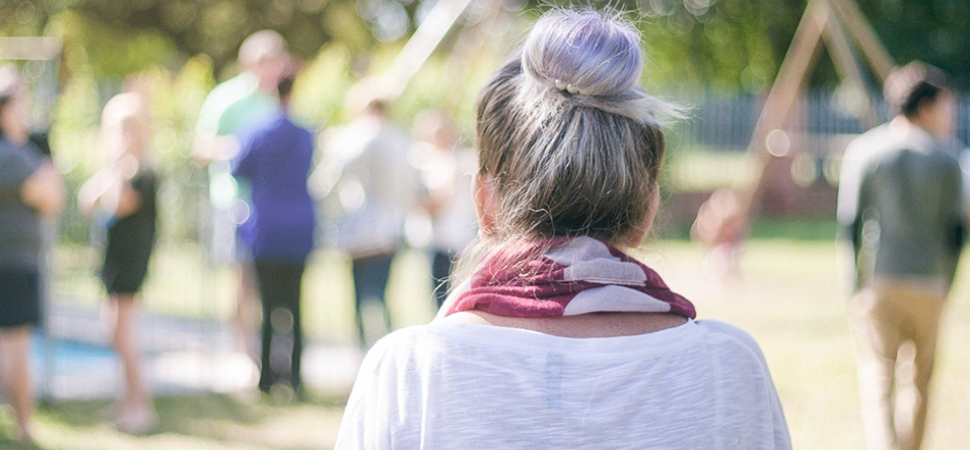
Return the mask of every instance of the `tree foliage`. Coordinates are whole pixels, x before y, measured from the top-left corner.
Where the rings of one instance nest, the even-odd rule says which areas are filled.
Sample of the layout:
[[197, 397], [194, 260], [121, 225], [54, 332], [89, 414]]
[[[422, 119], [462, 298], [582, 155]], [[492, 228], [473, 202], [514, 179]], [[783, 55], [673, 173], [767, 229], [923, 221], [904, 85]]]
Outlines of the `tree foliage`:
[[[648, 52], [652, 54], [660, 76], [665, 82], [674, 81], [713, 90], [740, 89], [757, 92], [764, 88], [775, 76], [806, 6], [806, 0], [632, 0], [620, 2], [627, 9], [635, 9], [645, 16], [641, 26], [647, 39]], [[970, 2], [963, 0], [857, 0], [858, 5], [890, 53], [899, 64], [919, 59], [940, 67], [950, 74], [961, 89], [970, 88], [970, 25]], [[821, 58], [819, 68], [812, 82], [816, 85], [832, 84], [838, 80], [828, 58]]]
[[[58, 33], [84, 49], [97, 77], [141, 70], [150, 63], [167, 63], [173, 67], [197, 54], [208, 54], [217, 73], [230, 68], [239, 44], [250, 32], [265, 28], [277, 29], [286, 37], [294, 54], [311, 60], [326, 43], [339, 43], [350, 52], [352, 62], [410, 34], [436, 0], [0, 0], [0, 31], [10, 34]], [[592, 0], [593, 5], [610, 5], [635, 15], [644, 33], [649, 56], [648, 81], [655, 87], [696, 90], [761, 92], [774, 77], [807, 2], [803, 0]], [[895, 59], [900, 63], [919, 58], [951, 72], [960, 88], [970, 87], [970, 15], [970, 3], [965, 0], [856, 0]], [[527, 16], [551, 4], [587, 4], [591, 1], [516, 0], [497, 0], [513, 18], [524, 8]], [[825, 58], [813, 84], [830, 84], [837, 81]], [[472, 5], [480, 9], [494, 2], [474, 1]]]

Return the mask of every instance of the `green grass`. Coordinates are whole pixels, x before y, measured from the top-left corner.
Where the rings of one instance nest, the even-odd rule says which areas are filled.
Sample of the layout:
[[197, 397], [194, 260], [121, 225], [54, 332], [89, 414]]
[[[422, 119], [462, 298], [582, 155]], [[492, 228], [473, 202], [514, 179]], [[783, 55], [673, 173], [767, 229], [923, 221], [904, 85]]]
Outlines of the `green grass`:
[[[695, 302], [701, 318], [718, 319], [740, 326], [754, 336], [763, 349], [782, 400], [795, 449], [864, 449], [859, 415], [854, 356], [846, 316], [847, 290], [836, 267], [835, 243], [775, 240], [750, 241], [746, 246], [742, 266], [743, 278], [727, 283], [711, 281], [699, 272], [700, 254], [692, 245], [681, 243], [661, 243], [643, 258], [657, 266], [672, 287]], [[930, 401], [929, 424], [924, 449], [962, 449], [970, 437], [970, 429], [964, 425], [970, 417], [970, 388], [965, 381], [970, 373], [970, 362], [963, 344], [970, 331], [970, 274], [963, 270], [946, 309]]]
[[[852, 345], [845, 315], [846, 293], [835, 265], [835, 244], [828, 240], [804, 241], [765, 239], [746, 244], [740, 279], [728, 282], [715, 281], [700, 271], [702, 255], [695, 245], [681, 241], [659, 241], [647, 247], [640, 256], [659, 271], [673, 288], [695, 302], [701, 319], [717, 319], [738, 325], [753, 335], [763, 348], [784, 406], [795, 449], [863, 449]], [[243, 402], [217, 395], [158, 401], [162, 424], [160, 433], [144, 437], [128, 437], [99, 422], [97, 413], [106, 402], [71, 402], [46, 406], [38, 412], [38, 437], [42, 448], [63, 449], [162, 448], [221, 448], [226, 449], [281, 448], [285, 449], [330, 448], [336, 436], [344, 392], [334, 396], [289, 406]], [[962, 449], [970, 439], [970, 383], [965, 382], [970, 371], [970, 358], [963, 343], [970, 334], [970, 273], [963, 269], [946, 309], [930, 402], [928, 431], [924, 448], [931, 450]], [[336, 255], [321, 253], [316, 258], [308, 277], [307, 322], [318, 336], [346, 340], [352, 334], [349, 277], [345, 261]], [[426, 263], [418, 253], [407, 253], [395, 262], [390, 303], [400, 325], [423, 322], [431, 315]], [[2, 436], [10, 421], [10, 411], [0, 406], [0, 448], [6, 448]]]
[[786, 240], [831, 242], [836, 239], [837, 223], [833, 218], [828, 220], [808, 219], [757, 219], [752, 223], [750, 233], [751, 238], [761, 240]]
[[[748, 237], [753, 240], [782, 240], [831, 242], [836, 239], [837, 223], [834, 218], [820, 219], [754, 218], [750, 226]], [[661, 240], [667, 240], [687, 242], [691, 241], [690, 232], [691, 223], [678, 227], [673, 227], [656, 231]]]
[[196, 397], [156, 399], [156, 406], [160, 420], [158, 429], [151, 434], [143, 436], [130, 436], [119, 433], [101, 419], [110, 405], [107, 401], [66, 402], [42, 406], [36, 415], [39, 425], [37, 433], [38, 446], [25, 446], [6, 441], [3, 432], [12, 418], [0, 411], [0, 448], [23, 449], [41, 448], [82, 450], [171, 449], [187, 450], [200, 449], [310, 449], [333, 448], [346, 396], [312, 398], [308, 402], [283, 404], [268, 398], [246, 401], [220, 395], [208, 395]]

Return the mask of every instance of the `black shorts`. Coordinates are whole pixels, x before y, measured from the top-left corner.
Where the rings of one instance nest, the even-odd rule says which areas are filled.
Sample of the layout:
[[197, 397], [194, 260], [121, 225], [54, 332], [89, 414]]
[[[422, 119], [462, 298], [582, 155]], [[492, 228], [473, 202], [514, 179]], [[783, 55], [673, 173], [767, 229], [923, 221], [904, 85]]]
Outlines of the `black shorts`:
[[108, 294], [135, 294], [139, 292], [146, 277], [148, 268], [148, 256], [134, 255], [113, 256], [109, 254], [106, 258], [101, 273], [101, 279], [105, 286]]
[[12, 328], [27, 325], [33, 326], [39, 324], [40, 316], [40, 277], [37, 269], [27, 268], [0, 268], [0, 328]]
[[124, 228], [109, 230], [101, 273], [101, 279], [109, 294], [135, 294], [139, 292], [146, 277], [151, 256], [154, 246], [154, 231], [147, 227], [140, 227], [130, 224]]

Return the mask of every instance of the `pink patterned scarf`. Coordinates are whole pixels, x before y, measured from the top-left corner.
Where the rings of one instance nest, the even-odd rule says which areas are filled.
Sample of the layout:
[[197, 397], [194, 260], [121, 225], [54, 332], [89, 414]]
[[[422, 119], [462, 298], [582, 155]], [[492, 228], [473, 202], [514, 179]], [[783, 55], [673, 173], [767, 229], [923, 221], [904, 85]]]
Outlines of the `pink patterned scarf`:
[[[599, 312], [647, 312], [670, 313], [693, 319], [696, 313], [693, 305], [683, 297], [671, 291], [656, 272], [617, 249], [602, 242], [588, 237], [558, 238], [547, 242], [507, 246], [486, 258], [469, 281], [451, 295], [444, 307], [444, 316], [462, 311], [477, 310], [501, 316], [516, 317], [554, 317]], [[538, 256], [533, 256], [545, 248], [550, 249]]]

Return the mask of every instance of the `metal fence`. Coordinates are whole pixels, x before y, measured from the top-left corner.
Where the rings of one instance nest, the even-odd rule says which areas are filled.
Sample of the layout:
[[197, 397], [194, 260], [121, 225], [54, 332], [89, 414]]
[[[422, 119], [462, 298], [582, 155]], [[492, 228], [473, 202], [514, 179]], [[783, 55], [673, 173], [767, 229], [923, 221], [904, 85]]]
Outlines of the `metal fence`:
[[[746, 148], [752, 135], [763, 101], [762, 97], [744, 95], [735, 97], [714, 97], [688, 98], [683, 102], [690, 106], [690, 117], [685, 126], [685, 141], [720, 151], [739, 151]], [[862, 130], [858, 121], [852, 113], [850, 104], [838, 90], [816, 90], [808, 93], [796, 107], [796, 121], [808, 134], [822, 137], [859, 134]], [[970, 94], [959, 94], [957, 101], [957, 122], [956, 139], [962, 143], [970, 143]], [[889, 108], [878, 92], [871, 92], [870, 97], [880, 120], [885, 121], [890, 116]]]

